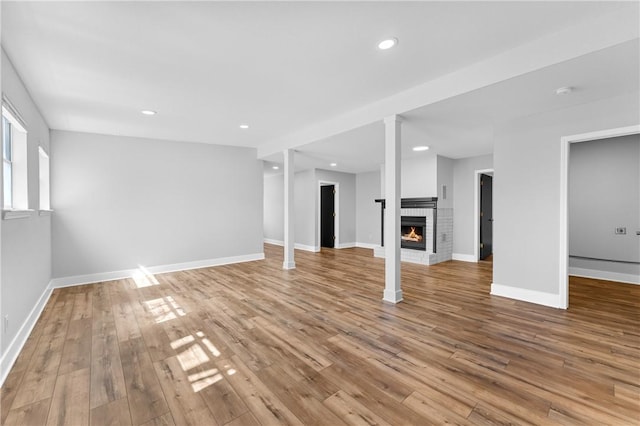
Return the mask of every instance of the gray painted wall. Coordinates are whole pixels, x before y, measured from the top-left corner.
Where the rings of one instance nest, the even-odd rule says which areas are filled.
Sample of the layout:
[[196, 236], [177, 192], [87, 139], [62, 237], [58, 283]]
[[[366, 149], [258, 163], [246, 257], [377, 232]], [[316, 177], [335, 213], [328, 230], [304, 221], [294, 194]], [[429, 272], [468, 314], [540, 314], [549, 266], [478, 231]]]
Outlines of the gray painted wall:
[[554, 294], [559, 294], [560, 277], [559, 262], [560, 230], [559, 217], [560, 205], [560, 138], [565, 136], [638, 124], [638, 117], [640, 110], [638, 93], [628, 96], [622, 96], [527, 117], [498, 126], [495, 130], [494, 159], [495, 176], [494, 191], [494, 283], [506, 286]]
[[264, 177], [264, 238], [273, 240], [284, 241], [284, 174], [278, 174]]
[[[294, 186], [295, 208], [295, 243], [304, 245], [308, 248], [317, 246], [316, 241], [316, 219], [317, 191], [314, 189], [315, 185], [315, 170], [308, 170], [296, 174]], [[283, 216], [282, 221], [285, 221]]]
[[[578, 143], [570, 145], [569, 190], [569, 252], [571, 256], [589, 257], [598, 259], [628, 261], [640, 263], [640, 237], [635, 235], [635, 231], [640, 229], [640, 135], [636, 135]], [[570, 266], [574, 266], [579, 263], [588, 269], [597, 269], [599, 262], [571, 259]], [[631, 267], [624, 264], [611, 262], [605, 270], [616, 272], [627, 270]], [[627, 227], [627, 235], [616, 235], [613, 230], [617, 227]], [[635, 269], [637, 275], [640, 266], [636, 264]]]
[[[453, 180], [454, 160], [450, 159], [450, 158], [438, 155], [437, 158], [437, 186], [438, 208], [453, 208], [453, 203], [455, 198], [454, 194], [455, 190]], [[446, 198], [443, 191], [445, 191], [442, 187], [446, 187]]]
[[376, 171], [372, 172], [356, 174], [356, 243], [380, 245], [381, 241], [381, 229], [380, 204], [374, 202], [375, 199], [381, 198], [380, 172]]
[[57, 131], [52, 131], [52, 195], [55, 211], [52, 222], [53, 240], [53, 277], [61, 277], [108, 272], [135, 268], [139, 265], [152, 266], [263, 253], [263, 187], [262, 162], [257, 160], [255, 149]]
[[[344, 173], [320, 169], [316, 169], [315, 174], [316, 181], [315, 186], [315, 193], [319, 194], [318, 182], [337, 182], [339, 185], [339, 245], [353, 245], [356, 241], [356, 174]], [[319, 205], [319, 201], [317, 201], [316, 214], [315, 216], [317, 229], [320, 228], [318, 213]], [[319, 239], [315, 245], [320, 246]], [[315, 199], [319, 200], [318, 194]]]
[[[309, 248], [319, 248], [320, 244], [318, 239], [319, 221], [318, 215], [319, 203], [319, 189], [318, 185], [319, 181], [335, 182], [339, 184], [339, 211], [340, 229], [339, 240], [340, 244], [355, 244], [356, 231], [355, 227], [356, 217], [356, 180], [354, 174], [315, 169], [296, 173], [294, 183], [295, 211], [295, 242]], [[265, 228], [264, 238], [279, 241], [283, 241], [284, 206], [284, 191], [283, 174], [265, 178], [264, 191]]]
[[475, 171], [493, 168], [493, 155], [480, 156], [460, 159], [455, 160], [453, 166], [453, 183], [455, 194], [453, 201], [454, 228], [453, 249], [453, 253], [467, 255], [474, 255], [474, 242], [475, 222], [477, 219], [477, 215], [474, 209], [475, 185]]
[[[2, 316], [9, 315], [9, 324], [6, 333], [2, 332], [1, 339], [3, 356], [9, 345], [45, 290], [51, 278], [51, 217], [39, 215], [37, 211], [30, 218], [2, 220], [1, 231], [1, 265], [0, 308]], [[39, 206], [39, 159], [38, 146], [42, 145], [49, 153], [49, 129], [4, 51], [2, 51], [2, 91], [22, 116], [27, 127], [28, 187], [29, 208], [37, 210]]]

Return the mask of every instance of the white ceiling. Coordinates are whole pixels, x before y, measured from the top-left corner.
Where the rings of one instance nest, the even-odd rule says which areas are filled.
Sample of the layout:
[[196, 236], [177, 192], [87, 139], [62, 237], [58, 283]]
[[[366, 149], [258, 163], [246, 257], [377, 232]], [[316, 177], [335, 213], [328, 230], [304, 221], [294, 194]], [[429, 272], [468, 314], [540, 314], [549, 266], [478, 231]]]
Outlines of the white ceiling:
[[[489, 86], [413, 110], [403, 114], [402, 133], [402, 158], [437, 154], [452, 158], [460, 158], [493, 153], [493, 126], [498, 123], [544, 111], [556, 110], [640, 90], [640, 42], [636, 40], [628, 42]], [[296, 169], [301, 170], [312, 168], [333, 169], [328, 165], [333, 162], [338, 163], [334, 170], [355, 173], [377, 170], [384, 160], [384, 128], [382, 122], [378, 122], [296, 148]], [[282, 154], [275, 154], [265, 158], [268, 162], [264, 171], [273, 175], [272, 165], [282, 163]], [[570, 86], [575, 89], [571, 94], [559, 96], [555, 94], [556, 88]], [[411, 148], [417, 145], [428, 145], [431, 149], [427, 152], [413, 152]]]
[[[56, 129], [254, 147], [412, 87], [581, 22], [630, 5], [611, 2], [57, 2], [2, 2], [2, 44], [51, 128]], [[518, 108], [517, 93], [530, 97], [535, 109], [559, 101], [548, 93], [549, 85], [563, 84], [582, 85], [581, 79], [547, 76], [542, 82], [537, 78], [494, 88], [504, 101], [486, 108], [489, 94], [481, 91], [406, 114], [405, 140], [426, 141], [439, 153], [455, 157], [491, 152], [489, 123]], [[332, 138], [323, 149], [317, 144], [301, 149], [303, 158], [326, 160], [333, 154], [341, 154], [344, 168], [353, 157], [352, 171], [371, 168], [356, 161], [363, 155], [362, 144], [380, 145], [381, 125], [375, 124]], [[376, 49], [377, 41], [390, 36], [399, 38], [399, 46], [387, 52]], [[155, 117], [141, 116], [140, 109], [158, 110]], [[239, 130], [240, 123], [249, 123], [251, 129]], [[541, 92], [526, 92], [533, 83]], [[567, 70], [565, 77], [572, 77], [576, 67]], [[629, 80], [625, 70], [622, 81]]]

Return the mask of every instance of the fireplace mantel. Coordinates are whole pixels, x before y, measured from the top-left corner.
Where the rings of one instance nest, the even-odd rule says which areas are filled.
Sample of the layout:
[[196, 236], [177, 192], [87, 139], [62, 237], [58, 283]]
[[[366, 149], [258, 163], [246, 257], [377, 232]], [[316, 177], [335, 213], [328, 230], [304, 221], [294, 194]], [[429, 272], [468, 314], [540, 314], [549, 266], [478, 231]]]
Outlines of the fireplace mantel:
[[[437, 197], [419, 197], [415, 198], [401, 198], [401, 208], [428, 208], [437, 209]], [[375, 203], [381, 203], [383, 210], [386, 206], [386, 199], [375, 199]]]
[[[416, 198], [401, 198], [401, 208], [420, 208], [433, 209], [434, 213], [433, 220], [434, 218], [433, 243], [433, 253], [436, 253], [437, 243], [436, 239], [437, 221], [437, 197], [420, 197]], [[386, 199], [375, 199], [375, 203], [381, 203], [381, 246], [384, 246], [384, 212], [386, 205]]]

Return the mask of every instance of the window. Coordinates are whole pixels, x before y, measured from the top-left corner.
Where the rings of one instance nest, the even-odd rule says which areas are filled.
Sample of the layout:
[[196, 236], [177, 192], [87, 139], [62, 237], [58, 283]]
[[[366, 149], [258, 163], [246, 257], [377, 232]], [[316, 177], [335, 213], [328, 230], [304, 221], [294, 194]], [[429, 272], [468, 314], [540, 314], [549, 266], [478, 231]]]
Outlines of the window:
[[49, 157], [43, 147], [39, 147], [39, 195], [40, 193], [39, 208], [41, 210], [50, 210], [50, 162]]
[[28, 210], [27, 157], [27, 134], [23, 121], [19, 119], [19, 115], [12, 110], [8, 105], [3, 104], [2, 109], [2, 130], [3, 174], [3, 209], [8, 210]]
[[4, 209], [11, 209], [13, 204], [12, 197], [13, 193], [12, 186], [12, 140], [11, 135], [12, 133], [11, 124], [7, 118], [3, 114], [2, 119], [3, 149], [3, 195], [4, 193], [3, 206]]

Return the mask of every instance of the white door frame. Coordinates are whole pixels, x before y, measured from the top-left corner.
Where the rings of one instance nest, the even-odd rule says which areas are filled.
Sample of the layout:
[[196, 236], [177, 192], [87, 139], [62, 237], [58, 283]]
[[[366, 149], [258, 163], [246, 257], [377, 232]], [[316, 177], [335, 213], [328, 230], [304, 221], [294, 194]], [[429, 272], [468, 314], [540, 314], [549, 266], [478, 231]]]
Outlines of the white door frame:
[[321, 187], [333, 185], [335, 190], [334, 199], [334, 210], [335, 214], [334, 223], [335, 240], [334, 244], [334, 248], [340, 248], [339, 243], [339, 195], [339, 183], [321, 180], [318, 181], [317, 196], [317, 228], [316, 251], [321, 251]]
[[488, 173], [495, 173], [493, 168], [488, 169], [483, 169], [475, 170], [474, 181], [474, 208], [473, 212], [474, 216], [473, 218], [474, 222], [474, 253], [475, 261], [478, 262], [480, 254], [479, 248], [480, 242], [480, 227], [479, 223], [480, 207], [480, 175]]
[[568, 172], [569, 166], [570, 144], [589, 141], [631, 135], [640, 133], [640, 125], [636, 125], [626, 127], [609, 129], [605, 130], [573, 135], [565, 136], [561, 138], [560, 191], [560, 226], [559, 267], [559, 300], [558, 307], [562, 309], [567, 309], [569, 301], [568, 281]]

